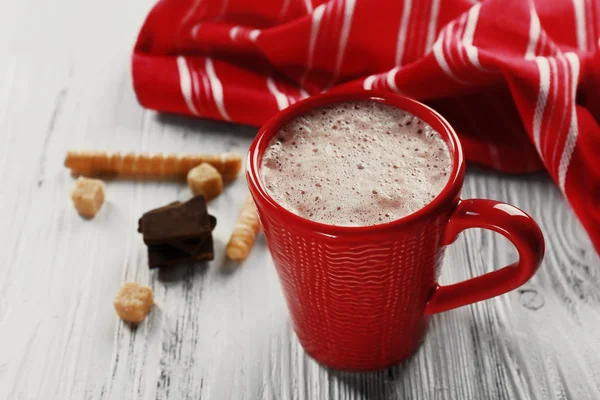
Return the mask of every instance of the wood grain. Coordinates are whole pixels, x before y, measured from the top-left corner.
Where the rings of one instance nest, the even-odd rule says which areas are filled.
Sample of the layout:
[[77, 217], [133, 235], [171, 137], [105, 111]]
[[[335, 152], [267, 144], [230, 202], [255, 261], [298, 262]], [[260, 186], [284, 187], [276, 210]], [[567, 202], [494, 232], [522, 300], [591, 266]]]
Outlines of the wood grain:
[[[135, 35], [152, 1], [15, 0], [0, 2], [0, 215], [0, 236], [0, 399], [503, 399], [600, 399], [600, 262], [582, 228], [556, 188], [545, 175], [509, 177], [470, 167], [463, 197], [483, 197], [509, 202], [532, 214], [541, 225], [548, 243], [545, 261], [537, 276], [522, 288], [504, 296], [435, 316], [425, 344], [415, 356], [396, 368], [369, 374], [342, 373], [322, 368], [305, 355], [292, 332], [275, 271], [261, 236], [243, 267], [232, 266], [224, 257], [225, 244], [247, 193], [241, 178], [208, 206], [219, 219], [216, 231], [216, 259], [208, 265], [187, 266], [161, 273], [147, 270], [145, 248], [136, 230], [137, 218], [150, 208], [191, 197], [185, 183], [110, 181], [107, 187], [108, 202], [93, 221], [82, 220], [68, 203], [73, 180], [61, 164], [68, 147], [145, 151], [245, 152], [256, 130], [234, 125], [164, 116], [140, 108], [131, 89], [129, 58]], [[479, 230], [469, 230], [449, 249], [440, 281], [445, 284], [483, 273], [515, 260], [516, 252], [504, 238]], [[136, 330], [118, 320], [110, 302], [124, 280], [134, 280], [152, 285], [158, 306]]]

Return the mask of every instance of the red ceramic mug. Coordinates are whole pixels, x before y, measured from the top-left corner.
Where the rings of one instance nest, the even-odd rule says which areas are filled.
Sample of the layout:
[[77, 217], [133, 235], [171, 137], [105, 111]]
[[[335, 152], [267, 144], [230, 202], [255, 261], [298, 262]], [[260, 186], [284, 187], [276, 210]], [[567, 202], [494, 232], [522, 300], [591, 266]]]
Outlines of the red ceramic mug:
[[[465, 167], [460, 143], [450, 124], [433, 110], [418, 102], [395, 94], [364, 91], [360, 92], [317, 95], [297, 103], [280, 112], [263, 126], [251, 146], [248, 157], [247, 178], [273, 260], [281, 281], [295, 331], [306, 352], [322, 364], [342, 370], [377, 370], [396, 364], [417, 350], [427, 330], [430, 315], [494, 297], [519, 287], [533, 277], [545, 253], [542, 232], [532, 218], [513, 206], [494, 201], [477, 199], [463, 200], [459, 197], [465, 174]], [[453, 166], [448, 183], [437, 197], [420, 210], [400, 219], [379, 225], [355, 227], [334, 226], [308, 220], [285, 209], [268, 194], [261, 180], [260, 169], [262, 157], [270, 140], [287, 121], [317, 107], [348, 100], [368, 100], [386, 103], [412, 113], [433, 127], [446, 141], [453, 159]], [[440, 286], [437, 282], [445, 246], [451, 244], [460, 232], [468, 228], [483, 228], [493, 230], [507, 237], [518, 250], [519, 260], [512, 265], [456, 284]]]

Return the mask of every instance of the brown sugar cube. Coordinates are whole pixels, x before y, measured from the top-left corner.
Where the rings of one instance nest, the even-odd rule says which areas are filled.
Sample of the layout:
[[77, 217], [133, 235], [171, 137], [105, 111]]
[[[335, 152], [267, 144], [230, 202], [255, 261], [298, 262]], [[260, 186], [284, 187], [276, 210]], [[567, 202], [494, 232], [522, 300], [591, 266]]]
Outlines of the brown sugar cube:
[[203, 163], [189, 170], [187, 177], [187, 183], [194, 195], [202, 195], [207, 201], [219, 195], [223, 190], [223, 178], [216, 168], [207, 163]]
[[75, 207], [78, 213], [83, 217], [90, 218], [94, 217], [104, 202], [105, 197], [104, 188], [104, 183], [100, 180], [81, 177], [76, 180], [76, 183], [71, 195]]
[[122, 285], [113, 302], [116, 311], [120, 318], [125, 321], [131, 323], [141, 323], [154, 305], [153, 293], [151, 287], [133, 282], [127, 282]]

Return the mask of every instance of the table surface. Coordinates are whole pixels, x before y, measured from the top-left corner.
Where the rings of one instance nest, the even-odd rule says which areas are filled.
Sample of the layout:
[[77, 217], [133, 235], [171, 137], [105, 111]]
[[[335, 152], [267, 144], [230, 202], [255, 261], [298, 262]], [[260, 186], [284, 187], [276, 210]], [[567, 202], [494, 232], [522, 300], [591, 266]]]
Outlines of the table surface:
[[[139, 216], [150, 208], [191, 197], [185, 183], [110, 181], [107, 187], [108, 201], [94, 221], [80, 219], [70, 203], [69, 193], [75, 181], [61, 165], [67, 148], [157, 151], [246, 152], [256, 129], [240, 126], [157, 114], [139, 107], [132, 90], [129, 59], [135, 35], [153, 1], [9, 0], [0, 4], [0, 222], [0, 399], [427, 399], [600, 399], [600, 262], [583, 229], [557, 189], [544, 173], [517, 178], [470, 167], [462, 195], [495, 199], [511, 203], [529, 212], [540, 224], [547, 240], [547, 253], [539, 273], [521, 289], [487, 301], [434, 316], [426, 342], [414, 357], [393, 369], [369, 374], [341, 373], [325, 369], [306, 356], [293, 333], [274, 269], [262, 236], [245, 264], [237, 267], [226, 262], [223, 249], [247, 190], [241, 178], [208, 207], [220, 219], [215, 232], [215, 260], [207, 266], [188, 266], [160, 272], [147, 270], [146, 250], [136, 229]], [[448, 250], [440, 282], [453, 282], [484, 273], [516, 259], [515, 250], [503, 237], [479, 230], [469, 230]], [[122, 283], [130, 280], [150, 284], [154, 290], [157, 306], [137, 329], [132, 329], [116, 317], [111, 300]]]

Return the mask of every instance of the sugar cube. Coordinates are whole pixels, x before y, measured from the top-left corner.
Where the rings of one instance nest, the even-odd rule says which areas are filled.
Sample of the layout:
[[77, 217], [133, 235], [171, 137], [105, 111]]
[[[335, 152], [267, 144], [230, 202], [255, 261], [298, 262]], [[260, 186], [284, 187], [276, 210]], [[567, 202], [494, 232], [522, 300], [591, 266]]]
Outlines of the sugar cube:
[[104, 184], [101, 180], [82, 177], [78, 177], [77, 181], [71, 195], [74, 205], [78, 213], [82, 216], [88, 218], [94, 217], [104, 203], [105, 196], [104, 189]]
[[221, 174], [211, 165], [206, 163], [202, 163], [189, 171], [187, 177], [188, 186], [189, 186], [194, 195], [202, 195], [207, 201], [219, 195], [223, 190], [223, 180]]
[[122, 285], [113, 302], [116, 312], [122, 320], [132, 323], [139, 323], [143, 321], [153, 306], [154, 302], [152, 289], [148, 286], [133, 282], [127, 282]]

